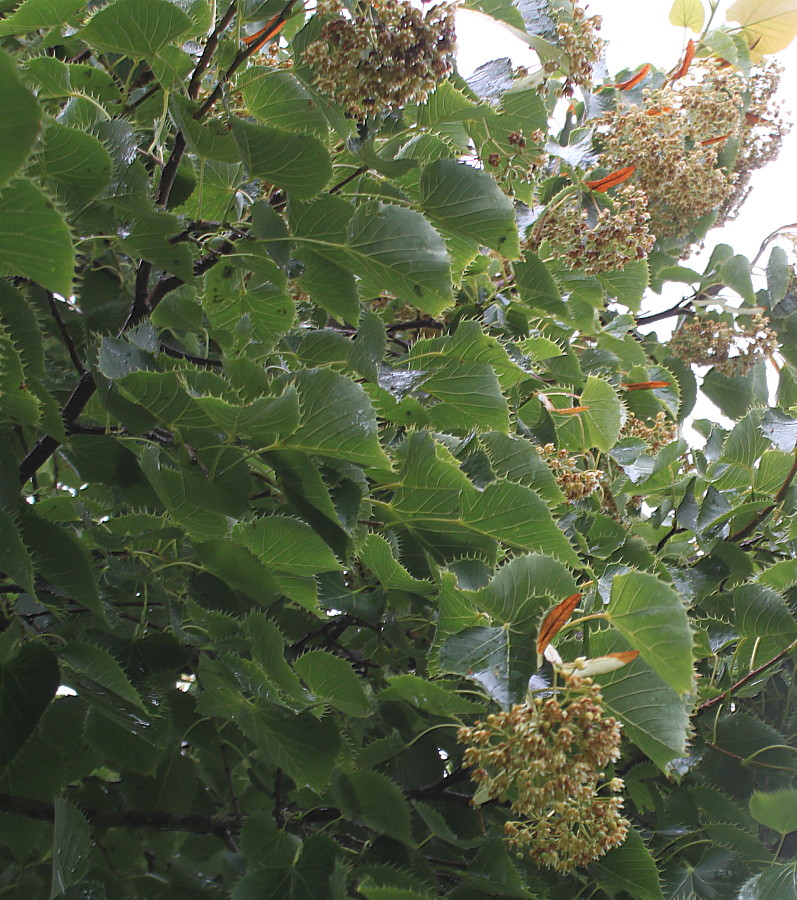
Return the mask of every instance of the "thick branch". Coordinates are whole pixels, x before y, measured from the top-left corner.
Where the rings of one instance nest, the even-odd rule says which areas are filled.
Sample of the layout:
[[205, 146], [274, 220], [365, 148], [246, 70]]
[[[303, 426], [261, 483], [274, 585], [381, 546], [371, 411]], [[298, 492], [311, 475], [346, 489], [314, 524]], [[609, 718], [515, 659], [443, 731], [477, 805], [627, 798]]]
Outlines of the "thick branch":
[[[96, 827], [112, 827], [137, 828], [166, 831], [178, 831], [225, 837], [231, 832], [239, 831], [245, 820], [245, 816], [231, 815], [179, 814], [162, 811], [132, 810], [99, 810], [82, 808], [83, 813], [91, 824]], [[55, 812], [52, 804], [17, 796], [0, 793], [0, 812], [22, 816], [48, 822], [53, 822]]]

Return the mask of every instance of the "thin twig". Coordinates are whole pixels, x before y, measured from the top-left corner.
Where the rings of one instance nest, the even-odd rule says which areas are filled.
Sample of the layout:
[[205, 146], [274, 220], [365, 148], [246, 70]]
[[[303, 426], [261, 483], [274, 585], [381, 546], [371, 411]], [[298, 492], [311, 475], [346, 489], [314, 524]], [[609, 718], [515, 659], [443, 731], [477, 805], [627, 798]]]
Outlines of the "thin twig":
[[355, 171], [329, 190], [329, 194], [335, 194], [352, 181], [369, 170], [367, 166], [362, 166], [355, 170]]
[[790, 654], [797, 646], [797, 639], [773, 657], [755, 669], [749, 672], [726, 690], [717, 696], [705, 701], [698, 706], [697, 715], [723, 702], [730, 696], [747, 683], [765, 671]]
[[48, 291], [47, 296], [51, 312], [67, 348], [71, 360], [79, 375], [85, 374], [86, 369], [81, 360], [73, 340], [62, 317], [58, 308], [58, 303], [53, 293]]
[[742, 529], [729, 537], [728, 540], [734, 542], [744, 539], [763, 523], [763, 522], [783, 501], [788, 490], [797, 474], [797, 457], [796, 455], [792, 466], [782, 485], [774, 499], [774, 502], [758, 512], [754, 518]]

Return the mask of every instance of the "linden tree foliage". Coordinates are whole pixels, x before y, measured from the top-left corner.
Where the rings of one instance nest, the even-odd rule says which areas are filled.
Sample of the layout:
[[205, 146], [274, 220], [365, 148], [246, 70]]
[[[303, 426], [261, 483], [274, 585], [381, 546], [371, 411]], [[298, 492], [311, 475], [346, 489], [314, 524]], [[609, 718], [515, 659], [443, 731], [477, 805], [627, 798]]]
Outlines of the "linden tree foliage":
[[684, 56], [662, 71], [640, 59], [608, 74], [596, 17], [565, 0], [465, 0], [530, 44], [540, 66], [521, 70], [498, 58], [466, 79], [456, 70], [453, 10], [386, 1], [162, 0], [0, 0], [0, 898], [311, 900], [469, 900], [484, 897], [616, 900], [786, 900], [797, 897], [794, 666], [797, 628], [797, 277], [774, 232], [751, 261], [721, 243], [699, 264], [689, 251], [743, 203], [751, 174], [776, 156], [786, 128], [774, 96], [779, 70], [765, 55], [787, 45], [797, 27], [792, 1], [736, 0], [722, 25], [713, 4], [676, 0], [669, 20], [685, 32]]

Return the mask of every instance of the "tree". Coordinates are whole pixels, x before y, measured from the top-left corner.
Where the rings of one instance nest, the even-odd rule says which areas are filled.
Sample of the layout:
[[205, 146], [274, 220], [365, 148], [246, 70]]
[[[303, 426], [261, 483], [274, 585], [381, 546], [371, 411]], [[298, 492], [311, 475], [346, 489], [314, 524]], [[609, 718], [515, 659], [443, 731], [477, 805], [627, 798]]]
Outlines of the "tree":
[[[452, 11], [389, 0], [306, 9], [298, 0], [118, 0], [91, 8], [68, 0], [0, 4], [0, 355], [0, 534], [0, 897], [420, 900], [481, 897], [788, 900], [797, 897], [794, 674], [797, 591], [797, 279], [786, 254], [769, 235], [752, 263], [721, 243], [701, 272], [689, 267], [690, 249], [743, 202], [750, 173], [776, 156], [785, 127], [773, 98], [779, 70], [762, 55], [784, 47], [797, 29], [793, 3], [737, 0], [722, 27], [696, 0], [676, 0], [671, 20], [695, 32], [669, 73], [647, 64], [601, 76], [599, 22], [568, 1], [465, 0], [527, 40], [542, 60], [537, 72], [496, 59], [466, 81], [455, 71]], [[703, 395], [733, 423], [695, 421], [705, 446], [689, 447], [680, 430]], [[652, 295], [680, 284], [683, 299], [664, 311]], [[670, 341], [642, 331], [664, 318], [676, 327]]]

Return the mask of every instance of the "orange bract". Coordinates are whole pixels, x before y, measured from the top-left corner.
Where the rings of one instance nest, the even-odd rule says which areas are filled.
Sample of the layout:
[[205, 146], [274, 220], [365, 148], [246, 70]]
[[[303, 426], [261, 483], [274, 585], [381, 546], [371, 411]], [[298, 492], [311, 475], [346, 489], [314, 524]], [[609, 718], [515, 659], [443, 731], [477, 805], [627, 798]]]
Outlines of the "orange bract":
[[630, 90], [641, 82], [648, 74], [651, 68], [650, 64], [646, 64], [641, 67], [637, 73], [625, 81], [615, 84], [614, 87], [619, 90], [622, 91]]
[[586, 181], [585, 184], [590, 190], [597, 192], [605, 192], [627, 180], [633, 173], [636, 167], [632, 165], [615, 171], [601, 179], [593, 181]]
[[683, 77], [688, 71], [696, 51], [696, 44], [694, 40], [690, 39], [687, 44], [682, 61], [680, 63], [671, 77], [669, 81], [673, 82]]
[[648, 382], [630, 383], [623, 383], [622, 388], [628, 391], [648, 390], [669, 387], [671, 383], [667, 381], [646, 381]]
[[243, 43], [250, 48], [254, 47], [256, 48], [265, 43], [277, 34], [285, 25], [286, 21], [282, 16], [282, 14], [278, 14], [268, 21], [266, 25], [256, 33], [243, 38]]
[[561, 601], [545, 618], [540, 629], [537, 642], [537, 652], [541, 654], [568, 620], [580, 601], [581, 593], [576, 593]]

